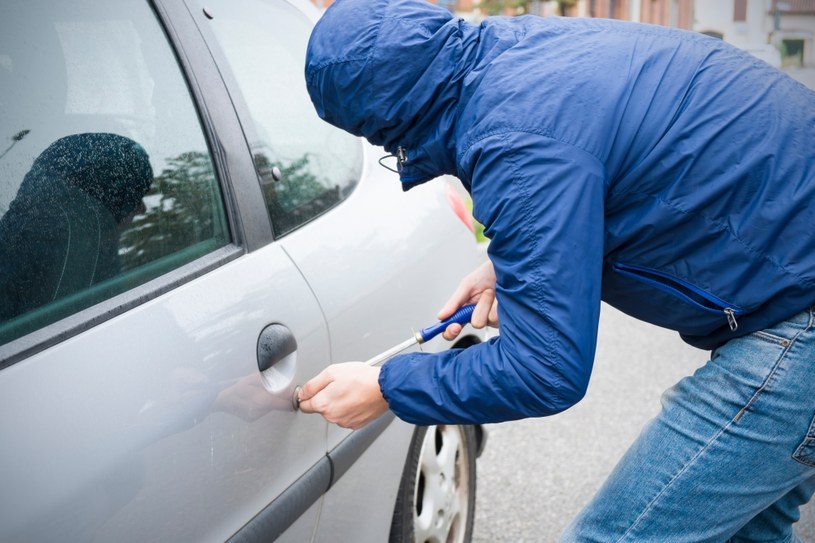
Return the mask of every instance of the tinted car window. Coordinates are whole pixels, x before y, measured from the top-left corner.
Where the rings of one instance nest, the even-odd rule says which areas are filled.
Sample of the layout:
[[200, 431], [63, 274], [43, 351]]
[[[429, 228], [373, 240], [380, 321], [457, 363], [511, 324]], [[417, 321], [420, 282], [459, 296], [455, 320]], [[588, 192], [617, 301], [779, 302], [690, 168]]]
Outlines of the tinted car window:
[[66, 4], [37, 0], [14, 4], [15, 17], [0, 17], [0, 345], [144, 282], [228, 243], [228, 235], [222, 200], [202, 130], [186, 85], [169, 44], [148, 5], [140, 1], [85, 0]]
[[238, 85], [251, 118], [245, 129], [253, 155], [272, 222], [277, 236], [286, 233], [326, 211], [348, 196], [358, 181], [361, 167], [361, 144], [357, 139], [323, 122], [316, 114], [307, 94], [304, 77], [305, 53], [312, 23], [299, 11], [284, 1], [249, 0], [236, 3], [225, 0], [206, 2], [206, 10], [212, 17], [209, 23], [229, 63], [229, 67]]

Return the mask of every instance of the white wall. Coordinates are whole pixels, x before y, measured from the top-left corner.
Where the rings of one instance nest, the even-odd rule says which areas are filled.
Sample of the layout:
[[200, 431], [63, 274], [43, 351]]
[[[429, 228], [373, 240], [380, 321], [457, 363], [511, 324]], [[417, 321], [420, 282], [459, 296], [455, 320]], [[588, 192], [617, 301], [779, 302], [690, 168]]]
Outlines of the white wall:
[[734, 8], [734, 0], [696, 0], [694, 7], [694, 24], [693, 29], [700, 32], [715, 31], [724, 34], [724, 40], [739, 47], [746, 48], [769, 43], [770, 34], [772, 30], [772, 17], [768, 15], [771, 4], [771, 0], [747, 0], [747, 7], [746, 22], [733, 22]]

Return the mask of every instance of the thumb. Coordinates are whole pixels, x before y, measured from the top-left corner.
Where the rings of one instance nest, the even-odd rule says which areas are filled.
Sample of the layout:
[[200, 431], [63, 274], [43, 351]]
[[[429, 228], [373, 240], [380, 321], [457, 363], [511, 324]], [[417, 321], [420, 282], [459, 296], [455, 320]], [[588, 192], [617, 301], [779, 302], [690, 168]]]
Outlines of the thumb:
[[471, 286], [462, 282], [453, 294], [439, 311], [437, 318], [441, 320], [449, 317], [458, 310], [461, 306], [470, 301], [471, 295]]
[[333, 378], [326, 369], [303, 385], [298, 398], [302, 401], [309, 400], [332, 382], [333, 382]]

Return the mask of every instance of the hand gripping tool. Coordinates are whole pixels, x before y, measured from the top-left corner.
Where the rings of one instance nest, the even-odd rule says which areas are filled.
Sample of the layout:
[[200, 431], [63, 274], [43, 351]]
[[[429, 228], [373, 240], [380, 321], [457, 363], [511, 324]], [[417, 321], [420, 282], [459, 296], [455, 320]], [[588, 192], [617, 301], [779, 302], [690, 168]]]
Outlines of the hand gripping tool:
[[415, 345], [420, 345], [434, 338], [445, 330], [451, 324], [456, 323], [464, 325], [470, 322], [475, 304], [471, 304], [460, 307], [454, 314], [447, 318], [422, 329], [414, 334], [411, 338], [369, 359], [365, 363], [371, 366], [377, 366], [393, 356]]
[[[470, 323], [475, 304], [470, 304], [461, 307], [451, 316], [443, 320], [439, 321], [416, 332], [409, 339], [390, 348], [364, 362], [370, 366], [378, 366], [395, 355], [415, 345], [420, 345], [434, 338], [444, 331], [450, 325], [456, 323], [463, 325]], [[293, 402], [295, 410], [299, 410], [299, 394], [301, 387], [297, 386], [294, 391]]]

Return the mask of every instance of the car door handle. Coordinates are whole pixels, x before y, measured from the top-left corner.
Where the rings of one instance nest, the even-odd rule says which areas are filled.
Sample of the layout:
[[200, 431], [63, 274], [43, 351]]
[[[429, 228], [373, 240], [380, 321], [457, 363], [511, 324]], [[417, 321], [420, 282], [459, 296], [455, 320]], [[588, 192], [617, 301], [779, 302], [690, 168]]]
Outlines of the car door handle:
[[297, 349], [297, 343], [295, 338], [291, 331], [285, 326], [281, 324], [276, 323], [269, 325], [263, 329], [258, 339], [257, 348], [258, 367], [261, 372], [265, 371], [284, 360], [291, 355], [295, 354]]
[[275, 395], [282, 395], [290, 398], [293, 390], [292, 385], [295, 374], [297, 359], [297, 342], [291, 330], [278, 322], [265, 327], [260, 334], [257, 345], [257, 360], [262, 379], [266, 388]]

